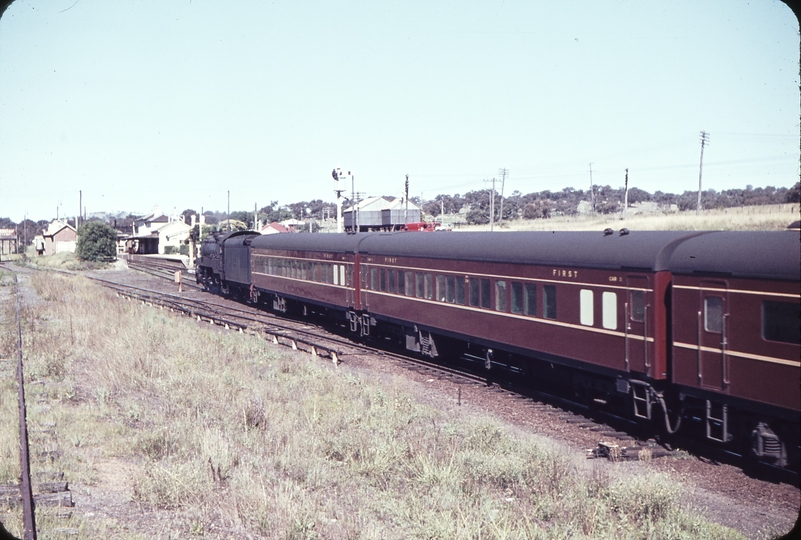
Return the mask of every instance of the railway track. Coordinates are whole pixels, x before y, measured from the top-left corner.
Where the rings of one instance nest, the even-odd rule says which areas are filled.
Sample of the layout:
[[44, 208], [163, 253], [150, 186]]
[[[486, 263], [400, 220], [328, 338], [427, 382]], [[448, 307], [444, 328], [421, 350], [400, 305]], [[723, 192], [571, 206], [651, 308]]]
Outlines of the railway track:
[[136, 270], [161, 278], [174, 280], [177, 272], [181, 272], [182, 280], [182, 284], [188, 288], [197, 289], [203, 288], [195, 282], [193, 278], [187, 279], [183, 278], [193, 274], [193, 269], [188, 269], [182, 262], [164, 259], [157, 259], [145, 256], [133, 255], [128, 255], [126, 261], [129, 268]]
[[[586, 451], [589, 458], [603, 457], [615, 460], [639, 459], [646, 454], [651, 458], [675, 455], [673, 448], [658, 444], [651, 436], [640, 436], [637, 425], [631, 420], [606, 412], [592, 410], [585, 405], [545, 391], [524, 387], [514, 381], [515, 372], [508, 372], [502, 365], [494, 367], [491, 380], [484, 366], [484, 359], [463, 356], [448, 364], [389, 350], [376, 342], [359, 342], [317, 325], [310, 325], [307, 321], [278, 316], [249, 305], [231, 302], [214, 295], [208, 300], [191, 299], [175, 294], [121, 284], [95, 278], [100, 283], [115, 290], [119, 296], [183, 313], [196, 319], [230, 329], [256, 334], [275, 343], [331, 360], [338, 363], [353, 355], [378, 355], [385, 361], [392, 361], [407, 368], [439, 378], [446, 378], [456, 384], [489, 387], [492, 391], [506, 395], [513, 400], [521, 400], [558, 422], [573, 425], [596, 435], [599, 445]], [[167, 272], [150, 271], [146, 273], [172, 281], [172, 275]], [[148, 265], [146, 261], [137, 265]]]
[[[63, 482], [64, 472], [39, 472], [34, 475], [31, 471], [31, 456], [39, 457], [46, 453], [41, 452], [32, 454], [29, 433], [25, 378], [23, 339], [23, 319], [21, 307], [21, 296], [18, 273], [4, 265], [0, 267], [13, 274], [14, 321], [16, 364], [16, 380], [18, 391], [20, 480], [19, 485], [0, 485], [0, 505], [7, 507], [22, 507], [23, 540], [34, 540], [38, 537], [36, 521], [36, 508], [50, 506], [73, 506], [72, 496], [68, 488], [67, 482]], [[37, 438], [49, 430], [32, 430]], [[47, 457], [52, 458], [59, 451], [49, 451]]]

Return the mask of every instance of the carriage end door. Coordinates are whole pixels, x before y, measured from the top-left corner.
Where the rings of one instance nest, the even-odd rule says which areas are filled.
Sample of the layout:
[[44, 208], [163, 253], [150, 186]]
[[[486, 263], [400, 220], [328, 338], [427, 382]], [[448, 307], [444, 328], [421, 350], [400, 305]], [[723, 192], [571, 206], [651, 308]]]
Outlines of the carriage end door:
[[627, 370], [644, 373], [650, 376], [651, 366], [648, 343], [649, 331], [648, 321], [650, 313], [650, 300], [651, 296], [648, 284], [648, 278], [644, 276], [627, 276], [627, 285], [625, 311], [625, 358]]
[[728, 371], [726, 350], [728, 346], [727, 325], [728, 320], [727, 301], [727, 287], [725, 283], [708, 281], [701, 283], [697, 316], [697, 332], [698, 376], [702, 387], [719, 390], [725, 389], [728, 385]]

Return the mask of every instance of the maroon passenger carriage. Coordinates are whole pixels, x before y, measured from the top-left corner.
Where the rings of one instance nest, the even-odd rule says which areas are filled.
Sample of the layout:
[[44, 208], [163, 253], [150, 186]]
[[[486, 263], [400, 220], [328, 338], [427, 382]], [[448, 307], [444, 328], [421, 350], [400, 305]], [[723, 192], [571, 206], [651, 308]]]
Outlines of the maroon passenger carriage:
[[673, 252], [670, 263], [672, 278], [672, 381], [674, 391], [679, 393], [685, 417], [695, 419], [703, 436], [724, 446], [731, 445], [741, 452], [749, 450], [756, 458], [784, 467], [798, 468], [801, 345], [801, 323], [799, 313], [801, 252], [798, 231], [758, 232], [715, 232], [687, 239]]
[[406, 233], [270, 235], [251, 239], [251, 270], [254, 293], [268, 296], [276, 310], [331, 317], [363, 336], [386, 341], [433, 358], [445, 354], [477, 359], [490, 369], [508, 369], [598, 407], [623, 407], [630, 416], [645, 422], [658, 419], [668, 431], [695, 431], [718, 444], [780, 466], [798, 467], [799, 372], [799, 261], [801, 251], [797, 232], [634, 232], [624, 233], [554, 232], [420, 234]]

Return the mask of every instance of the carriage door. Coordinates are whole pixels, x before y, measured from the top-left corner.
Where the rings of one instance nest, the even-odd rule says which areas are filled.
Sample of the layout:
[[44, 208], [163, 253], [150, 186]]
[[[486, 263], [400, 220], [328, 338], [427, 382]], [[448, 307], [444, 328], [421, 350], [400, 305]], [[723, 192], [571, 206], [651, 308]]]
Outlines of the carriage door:
[[727, 291], [726, 284], [722, 282], [701, 282], [699, 307], [697, 315], [698, 355], [698, 377], [702, 387], [720, 390], [724, 389], [728, 384], [728, 370], [726, 354], [728, 336], [727, 335]]
[[650, 296], [648, 288], [648, 279], [644, 276], [627, 276], [627, 283], [625, 314], [625, 357], [627, 370], [644, 373], [650, 375], [650, 365], [648, 345], [647, 339], [649, 335], [648, 321], [650, 309]]

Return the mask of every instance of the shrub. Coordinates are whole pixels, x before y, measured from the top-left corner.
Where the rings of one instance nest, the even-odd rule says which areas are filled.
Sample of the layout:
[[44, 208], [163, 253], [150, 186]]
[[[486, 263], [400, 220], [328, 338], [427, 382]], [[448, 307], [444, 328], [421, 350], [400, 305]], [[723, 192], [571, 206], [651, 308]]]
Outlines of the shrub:
[[78, 236], [76, 248], [76, 256], [81, 260], [98, 262], [102, 261], [113, 260], [116, 256], [116, 232], [111, 226], [97, 221], [84, 223], [78, 230]]

